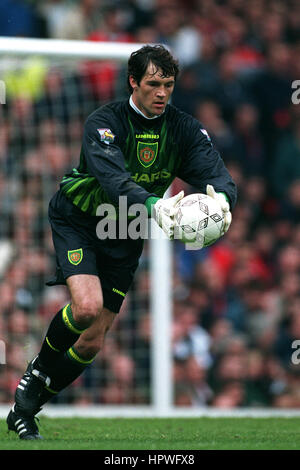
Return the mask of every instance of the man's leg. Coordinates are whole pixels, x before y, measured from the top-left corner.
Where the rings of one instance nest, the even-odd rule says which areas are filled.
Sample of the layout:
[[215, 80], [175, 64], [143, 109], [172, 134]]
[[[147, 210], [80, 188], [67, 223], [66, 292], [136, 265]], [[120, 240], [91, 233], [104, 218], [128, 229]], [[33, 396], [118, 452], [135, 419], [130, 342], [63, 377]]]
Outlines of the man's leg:
[[102, 311], [90, 327], [86, 330], [82, 334], [75, 344], [63, 355], [57, 364], [56, 369], [51, 378], [51, 388], [45, 387], [40, 396], [40, 407], [55, 395], [72, 383], [76, 378], [80, 376], [87, 366], [92, 363], [98, 352], [101, 351], [104, 343], [105, 336], [112, 324], [116, 315], [116, 314], [105, 308]]
[[[40, 410], [41, 402], [48, 401], [42, 398], [45, 388], [49, 393], [53, 393], [51, 386], [51, 376], [55, 375], [61, 360], [65, 358], [67, 350], [75, 361], [81, 364], [81, 370], [76, 369], [76, 375], [71, 382], [82, 372], [82, 365], [87, 365], [90, 361], [81, 358], [71, 347], [85, 330], [92, 324], [102, 311], [103, 300], [100, 282], [97, 276], [80, 274], [69, 277], [67, 281], [71, 296], [71, 304], [56, 314], [49, 327], [39, 355], [29, 365], [16, 390], [15, 398], [16, 402], [7, 419], [9, 428], [18, 432], [21, 438], [33, 439], [39, 437], [37, 428], [34, 424], [34, 415]], [[96, 338], [93, 341], [95, 349]]]
[[41, 368], [50, 374], [52, 370], [56, 368], [57, 360], [61, 358], [61, 354], [67, 351], [78, 339], [83, 332], [91, 325], [102, 310], [103, 304], [103, 300], [102, 291], [99, 278], [95, 275], [80, 274], [69, 277], [66, 282], [71, 296], [71, 303], [63, 308], [53, 319], [49, 327], [40, 352], [38, 358]]
[[[106, 333], [110, 328], [117, 313], [111, 312], [108, 308], [103, 308], [97, 316], [89, 328], [82, 333], [77, 340], [64, 354], [60, 356], [58, 361], [56, 361], [55, 369], [51, 375], [51, 387], [45, 387], [40, 398], [40, 407], [57, 393], [73, 382], [94, 359], [98, 352], [102, 349]], [[71, 305], [77, 306], [73, 309], [79, 308], [81, 300], [79, 293], [81, 280], [77, 276], [73, 276], [68, 279], [68, 284], [70, 289], [72, 300]], [[95, 285], [89, 286], [95, 288]]]

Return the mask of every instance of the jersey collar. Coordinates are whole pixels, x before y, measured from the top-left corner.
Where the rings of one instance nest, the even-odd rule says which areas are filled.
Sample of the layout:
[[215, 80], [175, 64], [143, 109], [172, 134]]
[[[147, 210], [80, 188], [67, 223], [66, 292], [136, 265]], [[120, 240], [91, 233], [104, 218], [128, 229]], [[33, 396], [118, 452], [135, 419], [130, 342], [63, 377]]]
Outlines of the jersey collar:
[[[144, 118], [150, 121], [151, 120], [157, 119], [157, 118], [161, 117], [161, 113], [160, 115], [157, 115], [151, 118], [147, 117], [135, 104], [133, 101], [132, 96], [131, 94], [129, 101], [130, 106], [133, 108], [136, 113], [140, 115]], [[162, 114], [165, 112], [164, 110]]]

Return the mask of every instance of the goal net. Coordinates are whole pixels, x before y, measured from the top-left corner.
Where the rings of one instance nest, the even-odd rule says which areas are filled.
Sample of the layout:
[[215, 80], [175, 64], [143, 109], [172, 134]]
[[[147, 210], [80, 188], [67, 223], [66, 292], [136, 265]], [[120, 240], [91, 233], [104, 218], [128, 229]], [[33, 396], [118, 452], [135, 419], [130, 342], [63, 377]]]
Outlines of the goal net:
[[[47, 214], [49, 201], [57, 189], [64, 174], [78, 165], [84, 121], [91, 112], [106, 102], [126, 98], [126, 63], [131, 52], [139, 48], [142, 44], [90, 43], [80, 42], [1, 38], [0, 53], [1, 100], [0, 115], [0, 158], [2, 169], [0, 179], [1, 205], [1, 233], [0, 237], [1, 273], [0, 291], [2, 307], [0, 322], [0, 334], [2, 355], [0, 369], [0, 405], [12, 403], [15, 388], [29, 361], [39, 350], [41, 342], [53, 315], [69, 300], [67, 288], [63, 286], [49, 288], [45, 284], [55, 271], [55, 257]], [[135, 280], [113, 327], [106, 340], [104, 349], [95, 360], [75, 382], [51, 401], [51, 407], [59, 409], [65, 405], [106, 407], [111, 405], [118, 410], [118, 406], [155, 408], [157, 413], [162, 413], [172, 405], [170, 333], [171, 303], [170, 299], [171, 255], [169, 242], [160, 236], [152, 242], [145, 241], [145, 248]]]

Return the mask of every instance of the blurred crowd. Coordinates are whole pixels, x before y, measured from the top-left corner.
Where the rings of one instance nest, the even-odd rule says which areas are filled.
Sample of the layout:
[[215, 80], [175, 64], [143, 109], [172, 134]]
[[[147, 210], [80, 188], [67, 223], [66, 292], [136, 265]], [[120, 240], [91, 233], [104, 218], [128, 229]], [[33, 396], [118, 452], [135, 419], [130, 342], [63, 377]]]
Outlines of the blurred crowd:
[[[0, 36], [15, 36], [98, 41], [117, 41], [168, 44], [179, 60], [181, 68], [172, 103], [197, 118], [203, 125], [222, 156], [238, 187], [238, 202], [233, 212], [233, 222], [226, 236], [209, 248], [198, 251], [188, 250], [179, 242], [175, 244], [173, 275], [174, 306], [172, 331], [174, 394], [174, 404], [187, 406], [300, 408], [300, 356], [297, 352], [300, 342], [300, 105], [292, 99], [294, 82], [300, 79], [300, 3], [296, 0], [51, 0], [39, 1], [2, 0], [0, 7]], [[7, 90], [7, 102], [0, 107], [0, 212], [1, 216], [0, 235], [0, 339], [6, 343], [6, 365], [0, 364], [0, 403], [11, 403], [15, 388], [26, 364], [37, 352], [50, 319], [69, 300], [66, 287], [47, 288], [44, 283], [54, 273], [55, 259], [46, 208], [63, 175], [78, 163], [84, 119], [96, 108], [107, 101], [126, 98], [124, 66], [106, 61], [71, 63], [47, 62], [38, 56], [10, 69], [0, 56], [0, 68]], [[136, 279], [101, 353], [76, 382], [54, 399], [53, 403], [147, 404], [151, 402], [151, 318], [149, 306], [149, 252], [147, 242]], [[187, 194], [195, 190], [176, 179], [173, 190], [184, 188]]]

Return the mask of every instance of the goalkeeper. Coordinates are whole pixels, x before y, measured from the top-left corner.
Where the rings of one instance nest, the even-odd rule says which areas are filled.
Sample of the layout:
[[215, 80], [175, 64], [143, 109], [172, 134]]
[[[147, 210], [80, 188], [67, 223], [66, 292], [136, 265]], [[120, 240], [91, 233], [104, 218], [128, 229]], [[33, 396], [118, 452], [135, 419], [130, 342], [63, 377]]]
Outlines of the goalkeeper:
[[199, 122], [191, 116], [168, 104], [173, 91], [178, 73], [178, 63], [163, 46], [145, 46], [131, 54], [128, 63], [128, 83], [131, 95], [129, 100], [104, 105], [91, 114], [86, 120], [79, 165], [62, 179], [59, 190], [49, 203], [49, 214], [57, 262], [56, 277], [48, 285], [66, 284], [70, 294], [70, 303], [64, 306], [52, 319], [38, 355], [29, 364], [16, 389], [15, 402], [7, 418], [8, 429], [15, 431], [22, 439], [41, 439], [34, 417], [48, 400], [75, 380], [93, 360], [102, 347], [106, 335], [120, 309], [137, 268], [143, 247], [143, 239], [99, 239], [95, 230], [98, 222], [97, 207], [104, 203], [111, 203], [117, 208], [120, 196], [126, 196], [128, 206], [137, 203], [142, 203], [171, 240], [174, 236], [174, 220], [177, 202], [184, 196], [183, 191], [168, 199], [162, 199], [165, 192], [177, 176], [203, 193], [207, 192], [219, 201], [224, 214], [224, 232], [228, 230], [231, 220], [231, 210], [236, 200], [236, 187], [221, 158]]

